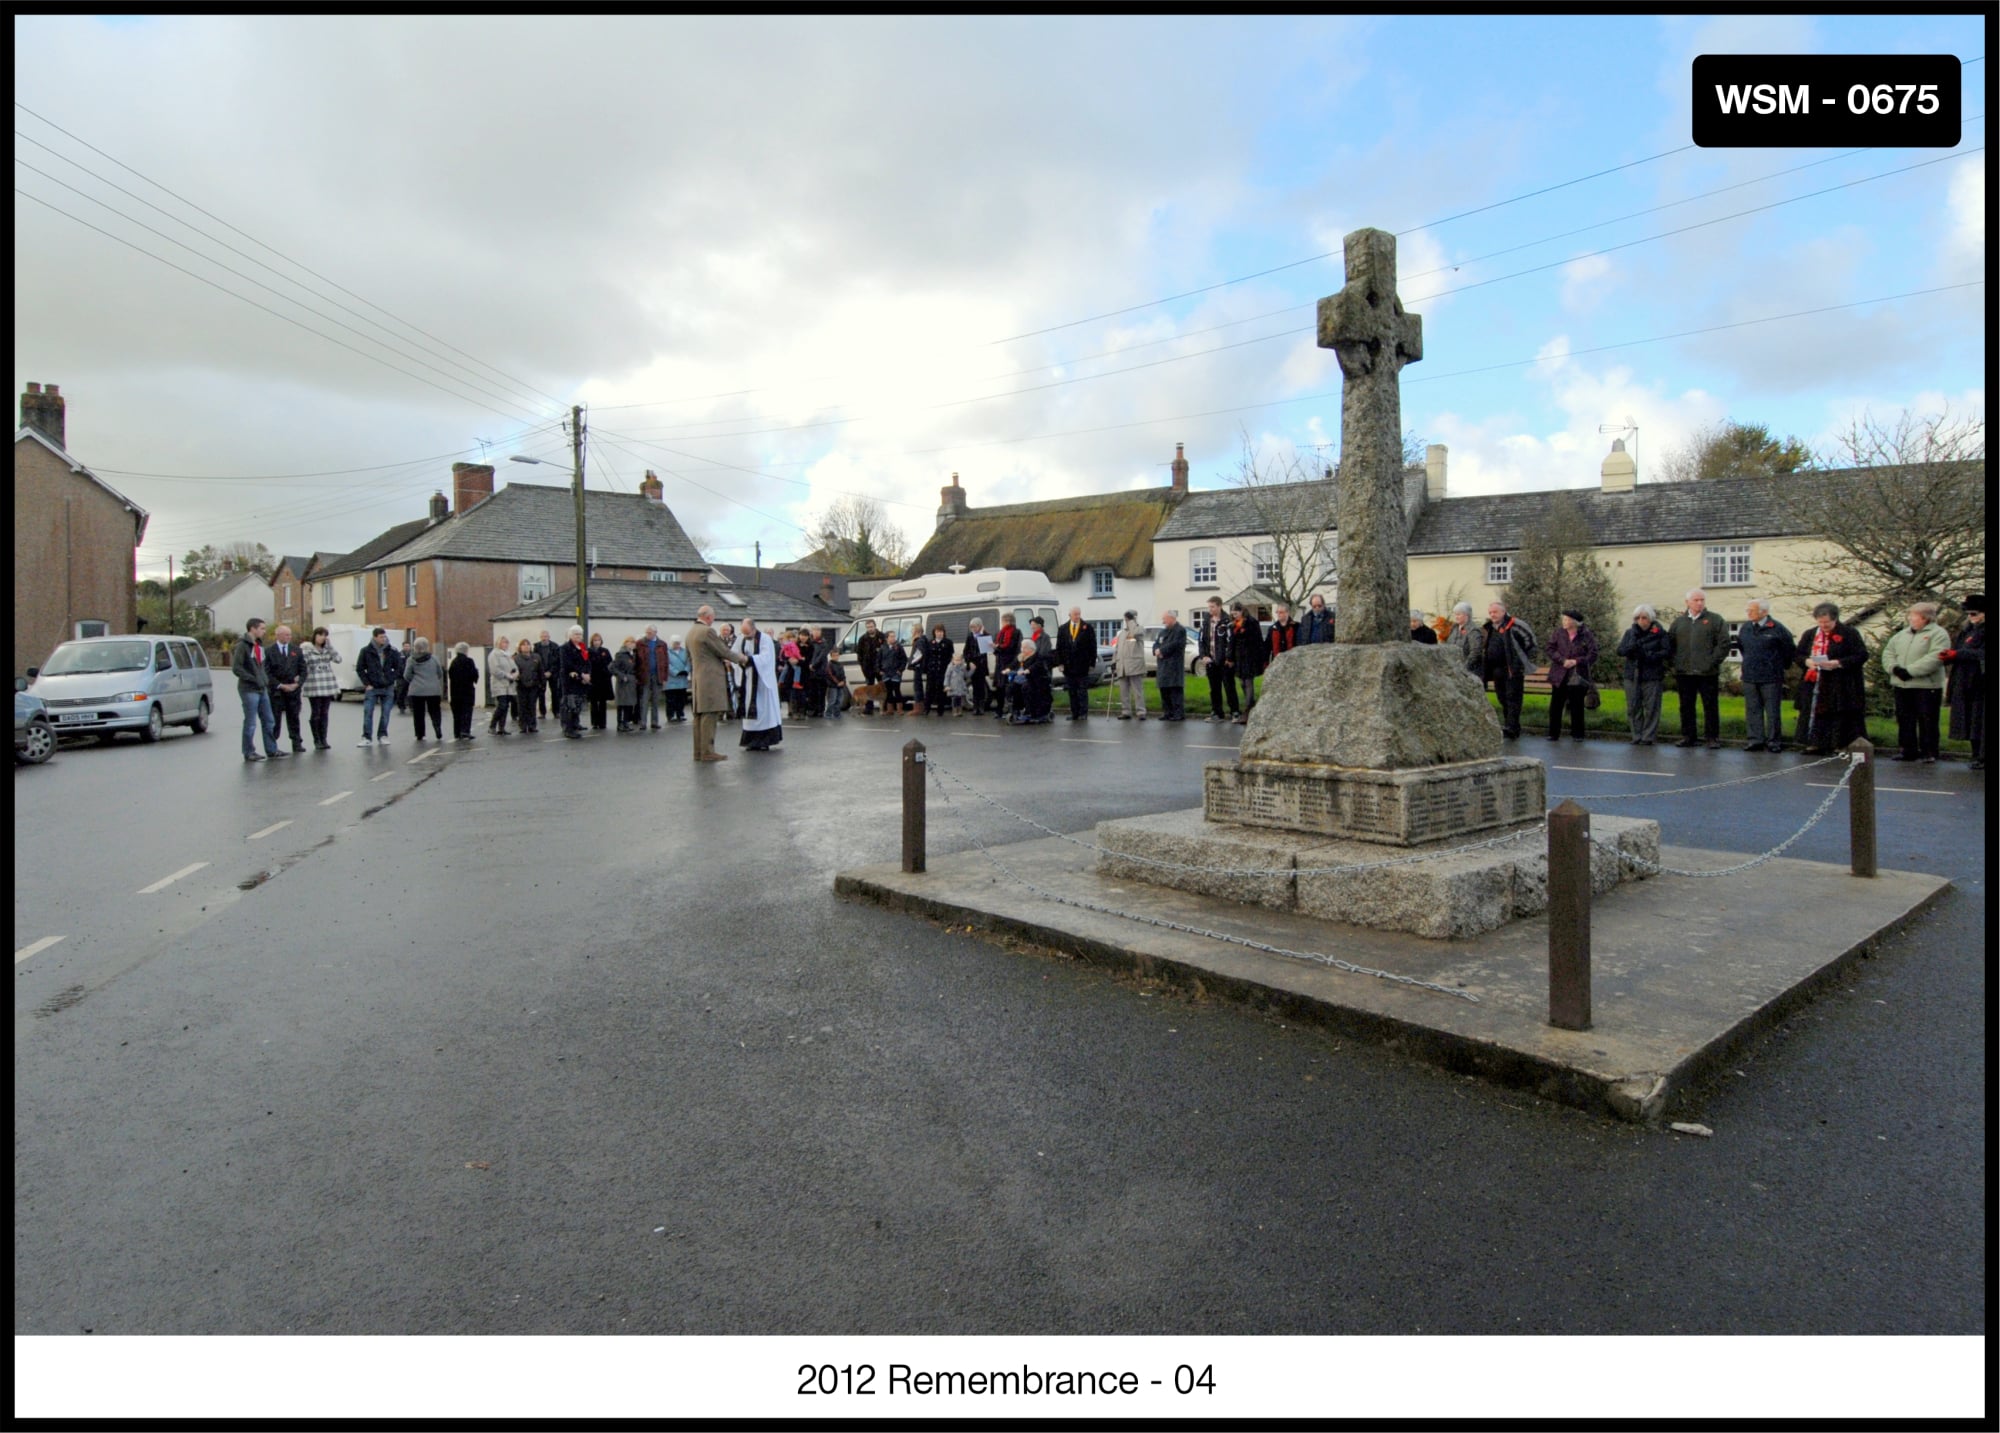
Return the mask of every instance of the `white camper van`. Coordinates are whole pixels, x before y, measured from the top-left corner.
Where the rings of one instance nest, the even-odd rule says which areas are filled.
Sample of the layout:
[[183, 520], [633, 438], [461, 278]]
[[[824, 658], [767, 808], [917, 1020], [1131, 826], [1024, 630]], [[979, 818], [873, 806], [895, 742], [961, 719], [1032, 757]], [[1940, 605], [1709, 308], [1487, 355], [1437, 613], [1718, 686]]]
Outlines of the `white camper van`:
[[[960, 572], [933, 573], [907, 578], [877, 595], [843, 631], [837, 647], [851, 683], [862, 682], [856, 650], [867, 620], [873, 619], [882, 633], [895, 629], [907, 650], [915, 635], [941, 622], [955, 648], [965, 641], [972, 618], [981, 618], [987, 636], [998, 634], [1002, 612], [1010, 613], [1025, 636], [1032, 618], [1040, 616], [1052, 637], [1061, 617], [1055, 592], [1046, 575], [1039, 571], [991, 568]], [[1059, 686], [1062, 674], [1054, 674]]]

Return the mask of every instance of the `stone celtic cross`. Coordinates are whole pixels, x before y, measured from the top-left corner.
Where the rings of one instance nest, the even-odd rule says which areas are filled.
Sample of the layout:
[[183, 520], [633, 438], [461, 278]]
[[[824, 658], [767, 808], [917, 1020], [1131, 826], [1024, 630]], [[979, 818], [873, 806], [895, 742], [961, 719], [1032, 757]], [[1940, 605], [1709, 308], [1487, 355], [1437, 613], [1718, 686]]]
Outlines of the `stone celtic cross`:
[[1422, 359], [1421, 318], [1405, 311], [1396, 291], [1396, 239], [1388, 232], [1363, 228], [1344, 237], [1345, 288], [1319, 301], [1317, 344], [1334, 351], [1343, 373], [1341, 455], [1337, 501], [1338, 593], [1337, 642], [1344, 644], [1407, 642], [1409, 609], [1399, 374], [1404, 365]]

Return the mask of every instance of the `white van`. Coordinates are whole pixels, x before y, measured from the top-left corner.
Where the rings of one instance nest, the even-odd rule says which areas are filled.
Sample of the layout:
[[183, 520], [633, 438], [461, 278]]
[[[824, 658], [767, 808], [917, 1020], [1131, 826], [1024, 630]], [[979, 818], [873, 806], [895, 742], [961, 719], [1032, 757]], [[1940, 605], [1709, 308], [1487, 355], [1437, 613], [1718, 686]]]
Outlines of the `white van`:
[[917, 633], [928, 632], [933, 624], [942, 623], [955, 649], [966, 640], [972, 618], [980, 618], [989, 637], [998, 634], [1003, 613], [1010, 613], [1025, 636], [1032, 618], [1041, 616], [1050, 635], [1055, 632], [1060, 616], [1055, 591], [1044, 573], [1038, 571], [992, 568], [960, 572], [931, 573], [906, 579], [880, 592], [842, 632], [837, 647], [851, 684], [862, 681], [856, 651], [867, 620], [873, 619], [881, 632], [896, 631], [907, 651]]

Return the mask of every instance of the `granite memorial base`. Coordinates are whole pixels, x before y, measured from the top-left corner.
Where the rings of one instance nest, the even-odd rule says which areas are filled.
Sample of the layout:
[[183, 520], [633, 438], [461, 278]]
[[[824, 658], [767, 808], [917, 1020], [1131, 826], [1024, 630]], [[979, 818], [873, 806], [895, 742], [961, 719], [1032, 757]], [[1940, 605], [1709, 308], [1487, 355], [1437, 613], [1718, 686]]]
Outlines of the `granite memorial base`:
[[[1536, 824], [1522, 826], [1519, 838], [1473, 850], [1391, 865], [1376, 864], [1483, 842], [1507, 834], [1504, 830], [1470, 841], [1460, 836], [1397, 852], [1367, 841], [1322, 839], [1206, 820], [1198, 809], [1100, 823], [1096, 830], [1100, 877], [1140, 881], [1225, 901], [1295, 912], [1333, 922], [1409, 933], [1433, 939], [1459, 939], [1483, 934], [1517, 918], [1539, 915], [1547, 908], [1547, 842]], [[1660, 857], [1657, 821], [1592, 814], [1593, 835], [1626, 853], [1657, 864]], [[1592, 890], [1601, 895], [1640, 875], [1627, 861], [1595, 844], [1592, 849]], [[1324, 868], [1365, 864], [1369, 869], [1334, 873]]]
[[1405, 769], [1377, 769], [1249, 758], [1208, 764], [1204, 774], [1204, 810], [1209, 820], [1323, 837], [1409, 847], [1474, 836], [1541, 818], [1546, 806], [1546, 766], [1530, 757], [1499, 757]]

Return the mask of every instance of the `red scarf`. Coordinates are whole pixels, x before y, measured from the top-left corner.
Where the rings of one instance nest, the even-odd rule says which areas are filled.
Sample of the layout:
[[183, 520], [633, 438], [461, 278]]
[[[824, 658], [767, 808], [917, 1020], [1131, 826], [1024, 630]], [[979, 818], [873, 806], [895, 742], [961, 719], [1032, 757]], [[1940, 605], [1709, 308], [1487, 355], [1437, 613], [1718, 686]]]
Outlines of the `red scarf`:
[[[1824, 658], [1829, 650], [1832, 633], [1828, 631], [1816, 631], [1810, 655], [1815, 658]], [[1804, 681], [1816, 681], [1821, 674], [1819, 669], [1808, 666], [1803, 677]]]

